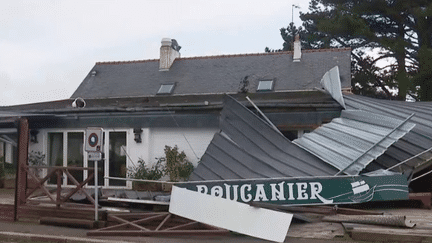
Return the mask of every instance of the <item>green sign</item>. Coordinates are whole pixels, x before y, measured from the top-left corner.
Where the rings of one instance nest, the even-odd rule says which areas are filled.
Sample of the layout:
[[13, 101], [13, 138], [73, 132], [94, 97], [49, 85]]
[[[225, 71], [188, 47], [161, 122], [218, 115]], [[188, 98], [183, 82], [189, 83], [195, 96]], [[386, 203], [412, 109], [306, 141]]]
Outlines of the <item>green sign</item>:
[[327, 177], [287, 178], [267, 179], [233, 180], [194, 182], [189, 182], [178, 185], [180, 187], [206, 194], [245, 203], [252, 202], [264, 202], [278, 204], [305, 205], [318, 204], [349, 204], [376, 201], [404, 200], [408, 199], [408, 185], [406, 177], [402, 175], [385, 175], [381, 176], [349, 176]]

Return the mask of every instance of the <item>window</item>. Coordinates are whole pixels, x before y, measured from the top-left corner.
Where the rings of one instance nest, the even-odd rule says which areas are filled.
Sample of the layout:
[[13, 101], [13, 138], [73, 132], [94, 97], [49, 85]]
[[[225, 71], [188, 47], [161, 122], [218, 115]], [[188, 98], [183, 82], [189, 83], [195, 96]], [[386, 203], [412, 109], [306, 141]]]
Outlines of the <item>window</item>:
[[[47, 157], [49, 166], [79, 167], [84, 167], [84, 155], [83, 150], [84, 136], [84, 132], [48, 132], [48, 140]], [[76, 180], [81, 181], [83, 180], [83, 170], [69, 170]], [[66, 178], [67, 177], [63, 176], [63, 186], [66, 183], [69, 185], [73, 185], [73, 183], [69, 178], [66, 182]], [[49, 179], [48, 183], [57, 184], [57, 178], [58, 177], [54, 176]]]
[[[68, 133], [67, 134], [67, 166], [70, 167], [83, 167], [84, 165], [84, 155], [83, 151], [84, 137], [84, 133], [82, 132], [70, 132]], [[83, 171], [81, 170], [72, 170], [70, 172], [78, 182], [83, 181]], [[71, 185], [75, 185], [74, 184], [69, 178], [67, 184]]]
[[160, 87], [160, 88], [157, 93], [158, 94], [170, 94], [172, 93], [174, 88], [174, 84], [162, 84]]
[[[94, 161], [88, 161], [87, 154], [84, 149], [84, 131], [53, 131], [47, 133], [47, 161], [49, 166], [78, 167], [88, 167], [93, 168], [95, 164]], [[126, 178], [127, 172], [127, 131], [119, 131], [105, 130], [102, 140], [105, 156], [102, 160], [98, 161], [98, 185], [105, 187], [111, 186], [122, 187], [127, 187], [126, 181], [105, 178], [106, 176], [115, 177]], [[69, 170], [69, 173], [73, 175], [76, 180], [80, 182], [87, 179], [90, 172], [81, 170]], [[75, 184], [64, 175], [62, 177], [62, 186], [73, 185]], [[49, 179], [48, 184], [57, 184], [57, 176], [55, 175]], [[92, 186], [96, 183], [92, 178], [87, 185]], [[44, 172], [49, 173], [49, 169]]]
[[[48, 133], [48, 165], [51, 166], [64, 166], [63, 151], [64, 142], [63, 141], [63, 133], [57, 132], [53, 133]], [[48, 183], [55, 184], [57, 183], [57, 175], [53, 175], [55, 176], [50, 177], [48, 181]], [[52, 171], [48, 170], [48, 174]]]
[[[126, 178], [126, 168], [127, 170], [126, 163], [126, 132], [109, 132], [109, 177], [115, 177]], [[109, 186], [126, 186], [126, 181], [118, 180], [109, 180]]]
[[268, 80], [264, 81], [259, 81], [259, 82], [258, 86], [257, 91], [269, 91], [273, 90], [273, 80]]

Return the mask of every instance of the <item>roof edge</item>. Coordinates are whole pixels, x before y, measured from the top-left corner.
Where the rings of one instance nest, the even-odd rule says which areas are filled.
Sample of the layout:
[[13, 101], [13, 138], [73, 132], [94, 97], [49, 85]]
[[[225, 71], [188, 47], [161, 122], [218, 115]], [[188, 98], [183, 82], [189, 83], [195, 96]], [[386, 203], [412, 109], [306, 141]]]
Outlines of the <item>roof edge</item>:
[[[281, 52], [259, 53], [232, 54], [217, 55], [209, 56], [186, 57], [176, 58], [176, 61], [186, 60], [207, 59], [229, 58], [234, 57], [260, 56], [270, 55], [274, 55], [293, 54], [293, 51], [283, 51]], [[142, 60], [120, 61], [112, 61], [100, 62], [96, 62], [96, 65], [111, 65], [128, 64], [139, 63], [156, 62], [160, 60], [158, 59], [148, 59], [146, 60]], [[306, 49], [302, 50], [302, 53], [328, 52], [336, 52], [351, 51], [351, 47], [348, 47], [344, 48], [338, 48], [316, 49]]]

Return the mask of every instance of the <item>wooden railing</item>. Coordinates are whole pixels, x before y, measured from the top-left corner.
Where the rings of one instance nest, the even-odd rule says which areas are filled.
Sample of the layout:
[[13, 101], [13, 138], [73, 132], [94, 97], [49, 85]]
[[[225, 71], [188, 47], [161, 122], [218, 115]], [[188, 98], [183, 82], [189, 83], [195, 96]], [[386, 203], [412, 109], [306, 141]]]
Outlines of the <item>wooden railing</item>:
[[[29, 201], [29, 200], [33, 193], [39, 189], [50, 199], [49, 203], [54, 203], [59, 208], [63, 204], [73, 195], [78, 192], [82, 192], [93, 205], [97, 204], [90, 194], [85, 190], [83, 188], [89, 181], [93, 179], [94, 175], [94, 168], [90, 167], [71, 167], [49, 166], [27, 166], [25, 169], [30, 178], [34, 183], [34, 187], [30, 188], [27, 187], [25, 191], [25, 202]], [[64, 196], [61, 195], [62, 189], [62, 183], [63, 174], [77, 187], [73, 188], [69, 188], [72, 189]], [[87, 170], [90, 172], [88, 176], [84, 181], [80, 182], [69, 172], [72, 171], [83, 171]], [[48, 189], [46, 183], [49, 179], [54, 177], [56, 177], [56, 197], [53, 196]], [[36, 171], [40, 169], [47, 169], [48, 171], [47, 175], [43, 178], [39, 178], [31, 169], [35, 169]]]

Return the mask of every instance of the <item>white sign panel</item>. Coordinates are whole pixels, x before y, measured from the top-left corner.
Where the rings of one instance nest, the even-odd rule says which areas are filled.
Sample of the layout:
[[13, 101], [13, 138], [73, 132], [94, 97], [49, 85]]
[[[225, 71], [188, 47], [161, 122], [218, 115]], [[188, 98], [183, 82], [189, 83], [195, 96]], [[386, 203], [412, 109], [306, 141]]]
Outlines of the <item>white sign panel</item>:
[[259, 238], [277, 242], [282, 242], [285, 240], [293, 215], [288, 213], [279, 212], [261, 208], [253, 207], [246, 204], [193, 191], [186, 189], [173, 186], [172, 188], [169, 212], [176, 215], [203, 223]]
[[86, 131], [85, 151], [90, 152], [102, 152], [102, 146], [103, 132], [102, 128], [87, 128]]

